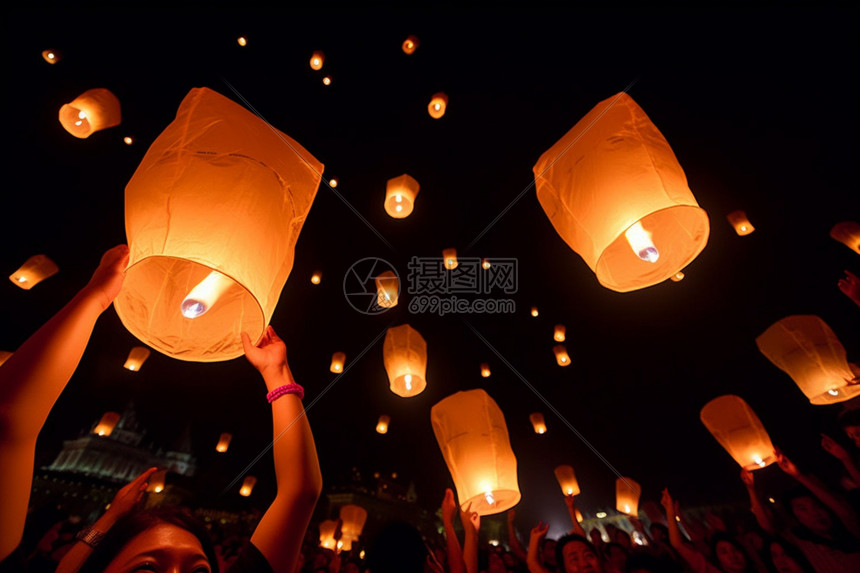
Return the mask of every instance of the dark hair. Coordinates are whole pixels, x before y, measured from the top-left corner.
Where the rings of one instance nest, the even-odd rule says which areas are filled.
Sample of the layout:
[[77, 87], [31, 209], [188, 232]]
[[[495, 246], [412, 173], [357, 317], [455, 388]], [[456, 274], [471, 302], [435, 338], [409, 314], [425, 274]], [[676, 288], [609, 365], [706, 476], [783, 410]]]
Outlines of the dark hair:
[[368, 551], [367, 558], [368, 568], [374, 573], [423, 573], [427, 549], [421, 536], [415, 528], [406, 522], [392, 522], [379, 533]]
[[772, 558], [771, 550], [771, 546], [775, 544], [779, 545], [783, 550], [785, 554], [797, 563], [805, 573], [815, 573], [816, 570], [805, 556], [795, 545], [777, 537], [765, 538], [765, 562], [770, 570], [776, 572], [777, 570]]
[[837, 422], [842, 429], [853, 426], [860, 426], [860, 408], [853, 408], [851, 409], [847, 409], [840, 413], [837, 418]]
[[619, 549], [626, 554], [628, 553], [627, 549], [622, 545], [616, 542], [611, 542], [603, 545], [603, 550], [604, 556], [608, 557], [609, 553], [611, 549], [615, 548]]
[[102, 573], [121, 550], [134, 538], [146, 531], [160, 524], [166, 524], [173, 525], [186, 530], [195, 536], [200, 542], [211, 569], [213, 573], [218, 573], [218, 561], [211, 541], [205, 526], [186, 509], [175, 506], [166, 506], [137, 512], [133, 512], [120, 519], [106, 533], [103, 539], [93, 550], [89, 557], [81, 567], [78, 573]]
[[[710, 552], [714, 560], [719, 565], [717, 546], [720, 542], [726, 542], [731, 545], [744, 556], [746, 563], [745, 571], [752, 571], [752, 561], [746, 551], [741, 544], [728, 534], [723, 532], [717, 532], [710, 538]], [[717, 567], [721, 570], [723, 568]]]
[[670, 563], [666, 561], [649, 554], [641, 552], [634, 552], [628, 557], [625, 569], [627, 573], [631, 573], [644, 570], [654, 573], [673, 573], [681, 570], [680, 567], [673, 567], [674, 563]]
[[565, 570], [563, 554], [564, 547], [568, 544], [574, 542], [580, 542], [584, 544], [595, 553], [595, 555], [599, 557], [599, 555], [592, 544], [583, 536], [576, 534], [567, 534], [556, 541], [556, 554], [557, 566], [561, 572]]
[[664, 537], [668, 539], [669, 534], [668, 527], [658, 522], [652, 522], [649, 528], [653, 534], [653, 530], [660, 530]]
[[813, 493], [803, 486], [796, 486], [786, 491], [781, 498], [783, 505], [796, 520], [792, 502], [802, 498], [809, 498], [815, 501], [831, 518], [830, 538], [818, 535], [801, 524], [793, 531], [798, 538], [835, 549], [847, 553], [853, 553], [860, 552], [860, 542], [846, 529], [841, 520], [834, 515], [830, 508], [820, 501]]

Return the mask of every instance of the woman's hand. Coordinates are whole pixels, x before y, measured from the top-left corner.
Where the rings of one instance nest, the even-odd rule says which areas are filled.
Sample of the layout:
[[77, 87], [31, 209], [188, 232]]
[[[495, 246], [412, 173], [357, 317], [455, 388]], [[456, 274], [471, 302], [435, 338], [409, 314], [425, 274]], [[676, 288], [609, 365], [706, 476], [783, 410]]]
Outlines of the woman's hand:
[[531, 549], [534, 548], [536, 549], [540, 543], [540, 542], [546, 535], [548, 531], [549, 525], [544, 523], [541, 521], [531, 530], [530, 535], [530, 540], [529, 544], [530, 548], [529, 554], [532, 553]]
[[453, 525], [453, 518], [458, 509], [454, 498], [454, 492], [449, 488], [447, 488], [441, 505], [443, 524], [448, 525]]
[[253, 345], [248, 334], [244, 332], [241, 334], [244, 351], [247, 359], [263, 376], [268, 381], [269, 375], [279, 374], [287, 370], [287, 357], [285, 344], [278, 336], [270, 324], [257, 345]]
[[124, 278], [124, 273], [129, 261], [129, 249], [127, 245], [122, 244], [114, 247], [105, 252], [98, 267], [94, 272], [84, 291], [94, 296], [99, 303], [102, 311], [108, 308], [120, 291]]
[[109, 525], [111, 525], [121, 518], [133, 511], [142, 498], [147, 487], [149, 478], [159, 469], [156, 467], [151, 467], [143, 472], [133, 480], [118, 490], [110, 504], [104, 516], [109, 521]]
[[798, 469], [794, 463], [786, 456], [779, 450], [776, 450], [777, 462], [781, 470], [788, 475], [793, 477], [797, 477], [800, 473]]

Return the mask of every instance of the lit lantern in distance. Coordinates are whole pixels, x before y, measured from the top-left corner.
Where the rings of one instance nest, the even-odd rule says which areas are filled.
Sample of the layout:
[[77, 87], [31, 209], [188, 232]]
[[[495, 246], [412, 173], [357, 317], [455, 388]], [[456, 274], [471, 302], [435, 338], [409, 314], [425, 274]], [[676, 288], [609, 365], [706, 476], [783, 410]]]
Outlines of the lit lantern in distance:
[[323, 67], [324, 59], [324, 53], [321, 51], [314, 51], [310, 59], [310, 67], [314, 70], [319, 70]]
[[575, 516], [578, 523], [582, 523], [584, 521], [584, 517], [580, 511], [579, 509], [575, 509]]
[[491, 372], [490, 367], [488, 363], [482, 363], [481, 366], [481, 376], [485, 378], [487, 378], [491, 376]]
[[482, 261], [482, 268], [486, 270], [490, 268], [491, 267], [491, 263], [489, 259], [488, 258], [484, 258]]
[[572, 466], [568, 465], [560, 465], [553, 470], [564, 495], [577, 495], [581, 492]]
[[121, 124], [121, 112], [120, 103], [116, 96], [108, 90], [103, 88], [97, 88], [86, 91], [71, 102], [61, 106], [59, 113], [59, 121], [66, 131], [78, 138], [88, 138], [92, 133]]
[[456, 249], [453, 248], [443, 249], [443, 255], [444, 265], [446, 269], [452, 270], [458, 267], [458, 263]]
[[327, 549], [334, 550], [336, 549], [337, 541], [335, 537], [338, 526], [338, 520], [325, 520], [319, 524], [320, 542], [320, 546]]
[[847, 361], [846, 350], [830, 327], [819, 316], [809, 315], [795, 315], [781, 319], [756, 338], [756, 343], [761, 352], [775, 365], [789, 375], [813, 405], [823, 405], [846, 401], [860, 394], [860, 385], [852, 382], [855, 376]]
[[511, 448], [504, 416], [495, 401], [482, 389], [454, 393], [436, 404], [431, 408], [431, 421], [434, 433], [454, 482], [462, 511], [468, 507], [480, 515], [488, 515], [504, 512], [517, 504], [521, 497], [517, 480], [517, 465], [515, 456]]
[[338, 185], [338, 179], [337, 179], [333, 177], [329, 181], [329, 186], [333, 188], [336, 188]]
[[322, 275], [321, 271], [315, 271], [312, 275], [311, 279], [311, 283], [315, 285], [317, 285], [321, 283], [321, 275]]
[[566, 349], [567, 348], [563, 345], [560, 344], [553, 347], [553, 351], [555, 355], [558, 365], [564, 367], [570, 365], [571, 361]]
[[554, 328], [554, 332], [553, 339], [558, 342], [564, 342], [566, 337], [566, 327], [561, 324], [557, 324]]
[[415, 200], [420, 189], [419, 183], [413, 178], [407, 174], [387, 180], [384, 208], [387, 214], [394, 218], [400, 219], [409, 216], [413, 210]]
[[679, 271], [670, 277], [672, 282], [680, 282], [685, 276], [684, 272]]
[[52, 260], [45, 255], [41, 254], [30, 257], [18, 270], [16, 270], [9, 278], [14, 284], [25, 290], [29, 290], [38, 283], [52, 276], [58, 272], [58, 267]]
[[529, 416], [534, 430], [538, 434], [543, 434], [547, 432], [547, 429], [543, 415], [540, 413], [533, 413]]
[[125, 136], [123, 139], [123, 141], [125, 144], [130, 146], [131, 145], [135, 142], [134, 141], [133, 137], [129, 136]]
[[13, 354], [12, 352], [6, 351], [0, 351], [0, 366], [8, 360]]
[[152, 353], [147, 347], [137, 346], [132, 348], [124, 365], [125, 368], [131, 371], [139, 371], [144, 363]]
[[410, 397], [420, 394], [426, 387], [427, 345], [420, 333], [407, 324], [388, 329], [384, 342], [383, 349], [384, 365], [389, 378], [390, 390], [397, 395], [404, 397]]
[[247, 45], [247, 41], [246, 37], [242, 36], [241, 36], [237, 38], [237, 42], [239, 46], [244, 47]]
[[249, 475], [244, 478], [242, 485], [240, 488], [239, 494], [244, 497], [248, 497], [252, 494], [253, 489], [257, 482], [257, 478]]
[[535, 306], [534, 305], [531, 309], [530, 313], [532, 317], [537, 317], [539, 316], [539, 312], [537, 307]]
[[343, 371], [346, 357], [345, 353], [341, 352], [335, 352], [332, 357], [330, 368], [330, 371], [334, 373], [339, 373]]
[[830, 232], [830, 236], [834, 239], [844, 244], [856, 253], [860, 254], [860, 224], [853, 222], [842, 222], [835, 225]]
[[380, 415], [376, 428], [377, 433], [382, 434], [386, 434], [388, 430], [390, 421], [390, 417], [386, 415]]
[[56, 64], [61, 59], [61, 55], [58, 51], [54, 50], [45, 50], [42, 52], [42, 56], [45, 61], [50, 64]]
[[402, 49], [405, 54], [410, 55], [414, 53], [419, 46], [419, 41], [417, 37], [413, 35], [409, 35], [402, 45]]
[[358, 541], [366, 521], [367, 517], [367, 511], [362, 507], [355, 505], [345, 505], [341, 507], [339, 516], [342, 523], [341, 530], [342, 534], [341, 539], [343, 543], [341, 549], [348, 552], [352, 547], [352, 543]]
[[400, 286], [398, 277], [391, 271], [389, 270], [382, 273], [376, 277], [375, 282], [377, 290], [377, 305], [383, 308], [394, 308], [398, 303]]
[[739, 210], [731, 213], [727, 216], [729, 222], [739, 236], [745, 236], [751, 234], [755, 229], [748, 219], [744, 211]]
[[641, 493], [641, 486], [629, 477], [621, 477], [616, 480], [616, 510], [630, 516], [638, 517], [638, 506]]
[[438, 92], [432, 96], [430, 103], [428, 105], [428, 112], [431, 117], [435, 119], [438, 119], [444, 116], [447, 107], [448, 97], [444, 92]]
[[232, 434], [224, 432], [220, 436], [215, 449], [220, 453], [225, 453], [228, 449], [232, 439]]
[[773, 445], [763, 425], [751, 407], [741, 398], [735, 395], [724, 395], [710, 401], [701, 410], [700, 419], [714, 437], [742, 468], [749, 470], [756, 470], [767, 466], [776, 461]]
[[329, 76], [324, 76], [322, 79], [322, 83], [326, 86], [327, 86], [331, 85], [332, 81], [332, 78]]
[[163, 492], [166, 486], [167, 469], [155, 471], [148, 479], [148, 484], [146, 488], [146, 492], [159, 493]]
[[106, 412], [101, 418], [100, 420], [93, 430], [94, 434], [104, 437], [109, 437], [121, 418], [120, 414], [116, 412]]

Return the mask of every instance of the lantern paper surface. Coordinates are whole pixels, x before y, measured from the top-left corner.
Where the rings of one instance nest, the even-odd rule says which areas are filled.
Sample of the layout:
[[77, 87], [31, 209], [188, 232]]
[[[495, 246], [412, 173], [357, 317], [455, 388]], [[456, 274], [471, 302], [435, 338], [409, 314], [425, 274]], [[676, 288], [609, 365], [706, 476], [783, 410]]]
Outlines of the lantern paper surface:
[[376, 277], [375, 282], [377, 290], [377, 305], [384, 308], [394, 308], [398, 303], [400, 287], [399, 278], [390, 270], [382, 273]]
[[9, 277], [10, 281], [25, 290], [29, 290], [38, 283], [52, 276], [58, 272], [58, 267], [52, 260], [45, 255], [42, 254], [31, 257], [17, 270]]
[[93, 433], [105, 437], [109, 437], [121, 418], [121, 414], [114, 412], [106, 412], [102, 417], [99, 422], [93, 430]]
[[246, 476], [243, 481], [242, 485], [239, 492], [241, 496], [247, 497], [251, 495], [253, 489], [257, 482], [257, 478], [253, 476]]
[[581, 492], [572, 466], [568, 465], [561, 465], [555, 468], [554, 472], [560, 486], [564, 495], [577, 495]]
[[386, 415], [380, 415], [376, 428], [376, 431], [380, 434], [386, 434], [388, 430], [390, 422], [390, 417]]
[[443, 250], [443, 259], [444, 265], [446, 269], [453, 269], [457, 268], [458, 264], [457, 255], [456, 249], [450, 248]]
[[322, 274], [321, 271], [316, 271], [311, 275], [311, 280], [312, 284], [317, 285], [321, 283], [321, 278]]
[[232, 439], [232, 434], [228, 433], [222, 433], [216, 446], [216, 451], [220, 453], [227, 452]]
[[310, 59], [310, 67], [314, 70], [320, 70], [323, 66], [323, 65], [325, 59], [323, 51], [314, 51]]
[[387, 214], [394, 218], [404, 218], [410, 215], [414, 208], [414, 203], [420, 188], [419, 183], [413, 178], [407, 174], [387, 180], [384, 208]]
[[634, 517], [638, 516], [638, 506], [641, 493], [641, 486], [629, 477], [624, 477], [616, 479], [616, 508], [618, 511]]
[[77, 138], [88, 138], [91, 134], [121, 124], [121, 112], [120, 103], [116, 96], [108, 90], [103, 88], [97, 88], [86, 91], [71, 102], [61, 106], [59, 113], [59, 120], [64, 129]]
[[419, 41], [417, 37], [413, 35], [411, 35], [403, 42], [402, 47], [403, 52], [410, 56], [419, 46]]
[[345, 505], [341, 507], [339, 516], [342, 523], [341, 529], [342, 533], [341, 541], [343, 542], [342, 549], [349, 552], [353, 543], [358, 541], [366, 521], [367, 517], [367, 511], [362, 507], [355, 505]]
[[426, 386], [427, 346], [422, 336], [407, 323], [387, 330], [383, 348], [384, 365], [389, 378], [390, 388], [393, 393], [403, 397], [410, 397], [420, 394]]
[[566, 326], [559, 324], [554, 327], [554, 335], [553, 337], [555, 341], [560, 342], [564, 342], [566, 337]]
[[[322, 165], [298, 144], [228, 98], [205, 88], [196, 88], [185, 97], [175, 119], [153, 143], [126, 188], [125, 210], [130, 259], [124, 283], [114, 305], [125, 327], [147, 345], [171, 357], [189, 361], [208, 362], [227, 360], [243, 354], [240, 332], [247, 332], [255, 344], [265, 331], [293, 265], [295, 244], [320, 182]], [[217, 290], [222, 293], [206, 312], [195, 318], [186, 318], [180, 308], [188, 295], [214, 275], [218, 276]]]
[[334, 373], [339, 373], [343, 371], [346, 357], [345, 353], [341, 352], [335, 352], [332, 357], [332, 359], [330, 367], [330, 371]]
[[435, 119], [443, 117], [447, 108], [448, 96], [442, 92], [438, 92], [432, 96], [430, 103], [428, 105], [428, 112], [431, 117]]
[[132, 348], [124, 365], [124, 368], [133, 371], [139, 371], [144, 363], [151, 353], [149, 349], [145, 347], [139, 346]]
[[853, 222], [842, 222], [835, 225], [830, 232], [830, 236], [834, 239], [844, 244], [860, 255], [860, 224]]
[[558, 365], [564, 367], [570, 365], [571, 361], [569, 356], [564, 345], [559, 344], [553, 347], [553, 351], [555, 355]]
[[756, 414], [742, 398], [734, 395], [723, 395], [709, 402], [701, 410], [700, 419], [715, 438], [740, 466], [749, 470], [760, 469], [776, 461], [774, 449], [769, 436]]
[[335, 538], [338, 525], [338, 520], [325, 520], [319, 524], [320, 541], [320, 545], [325, 548], [335, 550], [337, 542]]
[[853, 383], [854, 375], [848, 364], [845, 349], [829, 326], [819, 317], [812, 315], [793, 315], [785, 318], [774, 324], [758, 337], [756, 343], [761, 352], [775, 365], [790, 376], [812, 404], [823, 405], [846, 401], [860, 394], [860, 384]]
[[521, 499], [517, 478], [517, 462], [511, 447], [504, 417], [496, 402], [483, 390], [478, 389], [456, 393], [435, 404], [431, 410], [431, 421], [436, 438], [456, 487], [461, 510], [469, 506], [480, 515], [488, 515], [503, 512], [516, 505]]
[[489, 364], [485, 363], [481, 363], [481, 376], [485, 378], [489, 377], [491, 376], [491, 372]]
[[42, 56], [45, 61], [50, 64], [56, 64], [61, 58], [61, 54], [55, 50], [49, 50], [51, 49], [42, 51]]
[[745, 236], [751, 234], [755, 229], [748, 219], [744, 211], [739, 210], [731, 213], [727, 216], [729, 222], [739, 236]]
[[670, 277], [671, 281], [675, 282], [679, 282], [684, 279], [685, 276], [683, 272], [679, 271]]
[[167, 469], [155, 471], [148, 479], [148, 484], [146, 488], [146, 492], [159, 493], [163, 492], [166, 486]]
[[6, 351], [0, 351], [0, 365], [1, 365], [7, 361], [13, 354], [12, 352]]
[[538, 308], [536, 307], [532, 307], [530, 311], [532, 317], [537, 317], [539, 314]]
[[[565, 242], [585, 260], [603, 286], [621, 292], [636, 290], [662, 282], [690, 263], [706, 245], [709, 232], [708, 215], [698, 205], [688, 186], [684, 172], [664, 137], [640, 107], [624, 92], [598, 104], [549, 150], [542, 155], [534, 167], [538, 199], [554, 227]], [[641, 259], [631, 247], [626, 231], [635, 229], [637, 222], [649, 237], [660, 256], [653, 262]]]
[[530, 420], [533, 426], [535, 433], [540, 434], [544, 434], [547, 430], [544, 417], [541, 413], [532, 413], [530, 416]]

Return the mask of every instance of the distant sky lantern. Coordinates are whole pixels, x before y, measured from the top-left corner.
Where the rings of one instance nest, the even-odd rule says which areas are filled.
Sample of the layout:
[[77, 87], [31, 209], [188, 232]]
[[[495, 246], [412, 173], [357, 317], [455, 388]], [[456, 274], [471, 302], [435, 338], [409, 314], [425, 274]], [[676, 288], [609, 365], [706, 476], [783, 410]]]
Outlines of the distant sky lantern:
[[579, 509], [575, 509], [575, 516], [578, 523], [582, 523], [584, 521], [584, 517], [582, 513], [581, 513]]
[[398, 303], [400, 287], [399, 279], [392, 271], [388, 270], [383, 272], [375, 278], [375, 282], [377, 291], [377, 305], [383, 308], [394, 308]]
[[94, 434], [104, 437], [110, 436], [118, 422], [121, 420], [121, 414], [114, 412], [106, 412], [101, 418], [100, 420], [93, 430]]
[[311, 275], [311, 280], [312, 284], [317, 285], [321, 283], [321, 278], [322, 274], [321, 271], [316, 271]]
[[489, 259], [488, 258], [484, 258], [482, 261], [482, 268], [486, 270], [490, 268], [491, 267], [491, 263]]
[[367, 519], [367, 511], [362, 507], [355, 505], [345, 505], [341, 507], [339, 516], [342, 523], [341, 530], [342, 534], [341, 539], [343, 543], [341, 549], [345, 551], [351, 550], [353, 543], [358, 541], [364, 526]]
[[239, 46], [245, 47], [247, 45], [247, 41], [246, 37], [242, 36], [241, 36], [237, 38], [237, 42]]
[[310, 59], [310, 67], [314, 70], [319, 70], [323, 67], [324, 59], [325, 59], [323, 51], [314, 51]]
[[444, 116], [448, 102], [448, 96], [442, 92], [438, 92], [432, 96], [430, 103], [428, 105], [428, 112], [431, 117], [435, 119], [438, 119]]
[[338, 525], [338, 520], [325, 520], [319, 524], [320, 542], [320, 546], [327, 549], [334, 550], [336, 549], [337, 540], [335, 538]]
[[250, 496], [257, 482], [257, 478], [249, 475], [244, 478], [242, 485], [239, 492], [240, 495], [246, 497]]
[[846, 350], [830, 327], [819, 316], [809, 315], [794, 315], [782, 319], [774, 324], [756, 339], [757, 347], [771, 362], [790, 376], [813, 405], [823, 405], [846, 401], [860, 394], [860, 385], [852, 382], [855, 377], [847, 361]]
[[397, 395], [404, 397], [411, 397], [419, 394], [426, 388], [427, 344], [419, 332], [406, 323], [399, 326], [388, 329], [384, 342], [383, 349], [384, 365], [389, 378], [390, 390]]
[[334, 177], [329, 180], [329, 186], [333, 188], [336, 188], [338, 184], [338, 180]]
[[517, 478], [517, 462], [511, 447], [504, 416], [497, 404], [483, 389], [456, 392], [436, 404], [431, 408], [431, 421], [434, 433], [454, 482], [461, 509], [471, 506], [471, 510], [482, 516], [504, 512], [516, 505], [521, 499]]
[[293, 265], [296, 240], [316, 194], [323, 166], [300, 145], [230, 99], [203, 87], [194, 89], [185, 97], [174, 120], [152, 144], [125, 190], [125, 222], [131, 257], [123, 285], [113, 305], [126, 328], [147, 345], [173, 358], [206, 363], [227, 360], [244, 354], [240, 334], [247, 331], [254, 343], [263, 335]]
[[756, 470], [767, 466], [776, 461], [774, 449], [769, 436], [758, 417], [749, 405], [741, 398], [735, 395], [724, 395], [710, 401], [701, 410], [700, 419], [714, 437], [742, 468], [749, 470]]
[[61, 59], [61, 55], [58, 51], [54, 50], [45, 50], [42, 52], [42, 56], [45, 61], [50, 64], [56, 64]]
[[458, 266], [457, 254], [456, 249], [453, 248], [443, 249], [443, 260], [445, 268], [453, 270]]
[[560, 465], [555, 468], [554, 472], [560, 486], [564, 495], [577, 495], [581, 492], [572, 466], [568, 465]]
[[537, 307], [536, 306], [532, 306], [531, 309], [530, 313], [532, 317], [537, 317], [539, 316], [539, 312]]
[[324, 76], [322, 79], [322, 83], [327, 86], [331, 85], [332, 81], [332, 80], [331, 76]]
[[125, 368], [131, 371], [140, 371], [143, 364], [151, 354], [150, 350], [147, 347], [137, 346], [132, 348], [124, 365]]
[[380, 415], [376, 428], [377, 433], [382, 434], [386, 434], [388, 430], [390, 422], [390, 417], [386, 415]]
[[341, 352], [335, 352], [332, 356], [330, 371], [334, 373], [339, 373], [343, 371], [346, 357], [345, 353]]
[[616, 510], [630, 516], [638, 517], [638, 506], [641, 493], [641, 486], [629, 477], [624, 477], [616, 479]]
[[131, 145], [135, 142], [134, 141], [133, 137], [130, 136], [126, 136], [123, 138], [123, 142], [127, 145]]
[[58, 272], [58, 266], [49, 258], [46, 255], [40, 254], [31, 257], [17, 270], [9, 277], [11, 282], [25, 290], [29, 290], [38, 283], [52, 276]]
[[217, 443], [216, 447], [216, 451], [220, 453], [225, 453], [228, 449], [232, 439], [232, 434], [226, 432], [221, 434]]
[[13, 354], [12, 352], [6, 351], [0, 351], [0, 365], [1, 365], [7, 361]]
[[566, 338], [566, 327], [561, 324], [557, 324], [554, 328], [554, 332], [553, 339], [558, 342], [564, 342]]
[[848, 221], [836, 224], [830, 231], [830, 236], [834, 239], [844, 244], [860, 255], [860, 224]]
[[394, 218], [404, 218], [410, 215], [413, 210], [415, 200], [420, 189], [419, 183], [413, 178], [407, 174], [387, 180], [384, 208], [387, 214]]
[[415, 35], [411, 35], [403, 42], [402, 47], [403, 52], [409, 55], [413, 54], [420, 44], [418, 39]]
[[571, 361], [565, 346], [561, 344], [553, 346], [553, 349], [557, 362], [559, 366], [566, 366], [570, 365]]
[[670, 277], [671, 281], [675, 282], [679, 282], [684, 279], [685, 275], [683, 272], [679, 271]]
[[155, 472], [148, 478], [148, 484], [146, 488], [146, 492], [157, 493], [162, 493], [166, 486], [167, 469], [163, 469]]
[[482, 363], [481, 366], [481, 376], [485, 378], [487, 378], [491, 376], [491, 372], [490, 367], [488, 363]]
[[706, 245], [709, 232], [708, 215], [698, 205], [687, 184], [685, 174], [666, 140], [640, 107], [624, 92], [598, 104], [549, 150], [542, 155], [534, 167], [538, 199], [554, 227], [565, 242], [585, 260], [603, 286], [619, 292], [627, 292], [658, 284], [689, 264]]
[[745, 236], [751, 234], [755, 229], [748, 219], [744, 211], [739, 210], [731, 213], [727, 216], [729, 222], [739, 236]]
[[59, 113], [59, 121], [66, 131], [78, 138], [88, 138], [91, 134], [121, 124], [121, 110], [120, 103], [116, 96], [108, 90], [103, 88], [97, 88], [86, 91], [71, 102], [61, 106]]
[[547, 428], [545, 423], [544, 416], [540, 413], [532, 413], [530, 416], [530, 420], [534, 430], [538, 434], [543, 434], [547, 432]]

